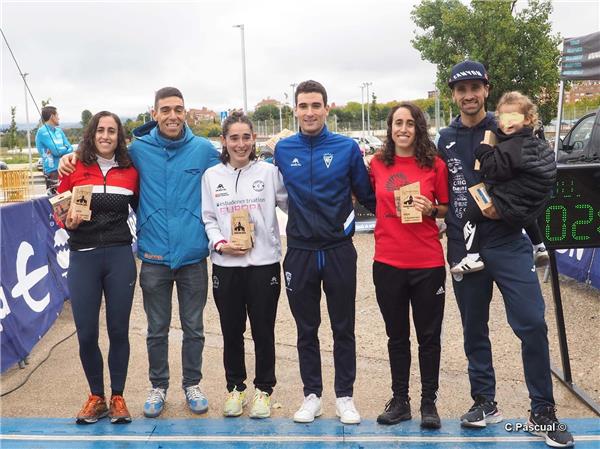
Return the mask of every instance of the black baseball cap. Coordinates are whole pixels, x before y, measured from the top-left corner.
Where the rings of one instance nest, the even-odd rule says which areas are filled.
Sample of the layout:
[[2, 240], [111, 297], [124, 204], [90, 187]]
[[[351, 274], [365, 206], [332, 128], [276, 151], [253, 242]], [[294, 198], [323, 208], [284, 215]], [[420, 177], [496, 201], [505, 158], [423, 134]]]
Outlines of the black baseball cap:
[[448, 85], [451, 89], [456, 82], [466, 80], [480, 80], [485, 84], [489, 84], [488, 74], [484, 66], [480, 62], [468, 60], [466, 60], [457, 64], [452, 68], [450, 77], [448, 80]]

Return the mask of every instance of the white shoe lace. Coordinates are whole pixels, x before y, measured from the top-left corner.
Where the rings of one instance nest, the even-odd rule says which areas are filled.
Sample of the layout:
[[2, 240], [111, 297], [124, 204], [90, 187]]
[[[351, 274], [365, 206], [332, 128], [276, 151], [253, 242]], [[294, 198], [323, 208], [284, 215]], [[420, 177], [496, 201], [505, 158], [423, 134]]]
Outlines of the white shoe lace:
[[358, 415], [358, 411], [357, 411], [353, 401], [353, 397], [343, 397], [337, 399], [337, 403], [340, 413], [345, 413], [347, 412]]
[[154, 388], [152, 389], [151, 389], [148, 397], [146, 401], [146, 403], [150, 404], [154, 404], [165, 401], [165, 390], [160, 388]]
[[301, 408], [302, 410], [311, 411], [317, 408], [318, 408], [318, 398], [316, 395], [312, 394], [306, 397], [305, 397]]
[[195, 384], [195, 386], [186, 387], [185, 393], [189, 400], [199, 400], [204, 399], [204, 396], [199, 386]]

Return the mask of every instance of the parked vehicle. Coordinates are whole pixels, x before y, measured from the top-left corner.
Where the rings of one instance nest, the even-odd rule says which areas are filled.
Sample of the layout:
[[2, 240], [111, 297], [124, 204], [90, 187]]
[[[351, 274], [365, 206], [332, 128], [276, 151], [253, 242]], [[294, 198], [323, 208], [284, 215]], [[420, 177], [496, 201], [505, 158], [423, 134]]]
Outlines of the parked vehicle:
[[376, 137], [371, 135], [366, 136], [352, 137], [358, 144], [360, 149], [363, 154], [363, 156], [373, 154], [378, 150], [383, 147], [383, 143], [380, 139]]
[[3, 161], [0, 161], [0, 170], [8, 170], [8, 164]]
[[588, 114], [581, 118], [573, 127], [564, 138], [559, 141], [558, 152], [558, 162], [563, 163], [600, 163], [600, 108], [598, 110]]

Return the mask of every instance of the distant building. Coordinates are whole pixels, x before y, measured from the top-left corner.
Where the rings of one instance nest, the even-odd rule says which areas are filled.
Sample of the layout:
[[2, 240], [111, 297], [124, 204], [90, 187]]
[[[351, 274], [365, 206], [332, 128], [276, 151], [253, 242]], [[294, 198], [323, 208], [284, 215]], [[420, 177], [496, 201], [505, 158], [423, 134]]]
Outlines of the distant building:
[[216, 121], [221, 120], [219, 116], [215, 111], [209, 110], [205, 107], [202, 107], [202, 109], [189, 109], [187, 113], [186, 121], [191, 124], [195, 125], [202, 121]]
[[261, 107], [266, 106], [273, 106], [278, 107], [282, 104], [280, 102], [276, 100], [269, 97], [266, 98], [256, 104], [255, 109], [255, 110]]
[[432, 90], [427, 92], [428, 98], [435, 98], [436, 96], [436, 90]]
[[585, 81], [577, 82], [573, 83], [571, 90], [565, 93], [565, 103], [574, 103], [586, 98], [592, 98], [600, 96], [600, 81], [596, 80], [592, 81]]

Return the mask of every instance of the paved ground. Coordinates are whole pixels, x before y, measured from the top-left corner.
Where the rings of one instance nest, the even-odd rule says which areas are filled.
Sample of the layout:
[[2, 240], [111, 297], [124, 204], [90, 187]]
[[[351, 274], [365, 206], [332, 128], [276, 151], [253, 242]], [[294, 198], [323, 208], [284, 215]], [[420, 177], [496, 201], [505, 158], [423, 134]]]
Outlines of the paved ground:
[[[359, 259], [359, 285], [356, 299], [358, 371], [354, 397], [363, 418], [373, 420], [382, 409], [390, 394], [390, 376], [383, 322], [375, 299], [371, 276], [373, 248], [373, 234], [362, 234], [355, 238]], [[71, 336], [58, 346], [23, 387], [1, 399], [1, 416], [6, 417], [44, 417], [67, 418], [74, 416], [87, 396], [88, 389], [78, 357], [77, 339]], [[571, 281], [562, 280], [564, 306], [575, 382], [586, 390], [596, 401], [600, 403], [600, 333], [598, 326], [600, 315], [600, 291]], [[494, 346], [494, 360], [498, 383], [497, 399], [506, 417], [526, 418], [529, 404], [523, 377], [519, 342], [507, 325], [501, 297], [496, 290], [491, 309], [491, 336]], [[471, 405], [460, 321], [450, 282], [448, 279], [442, 353], [440, 398], [437, 406], [443, 419], [456, 418], [466, 411]], [[298, 368], [295, 327], [284, 292], [281, 297], [276, 328], [278, 384], [274, 393], [274, 418], [289, 418], [303, 399]], [[202, 386], [211, 401], [207, 418], [219, 418], [225, 391], [224, 371], [222, 365], [222, 343], [217, 312], [210, 293], [205, 315], [206, 337]], [[131, 322], [131, 355], [128, 381], [125, 395], [134, 418], [139, 418], [148, 387], [145, 339], [146, 321], [138, 286], [135, 296]], [[48, 333], [33, 350], [26, 369], [12, 368], [2, 375], [2, 393], [16, 387], [47, 357], [52, 346], [72, 333], [74, 329], [70, 306], [67, 302], [61, 315]], [[163, 418], [190, 418], [179, 383], [181, 376], [181, 332], [176, 307], [174, 307], [171, 334], [171, 387]], [[320, 332], [324, 380], [324, 418], [334, 418], [333, 367], [331, 332], [323, 300], [323, 321]], [[559, 417], [592, 418], [593, 413], [555, 379], [555, 394]], [[543, 285], [548, 305], [546, 312], [553, 363], [559, 364], [553, 305], [548, 284]], [[419, 379], [415, 342], [413, 337], [413, 358], [411, 390], [414, 411], [418, 411]], [[248, 377], [253, 378], [253, 346], [248, 332], [246, 336]], [[107, 354], [106, 328], [102, 322], [101, 349]]]

